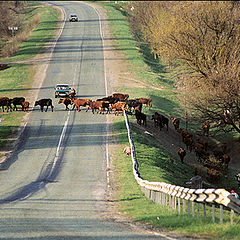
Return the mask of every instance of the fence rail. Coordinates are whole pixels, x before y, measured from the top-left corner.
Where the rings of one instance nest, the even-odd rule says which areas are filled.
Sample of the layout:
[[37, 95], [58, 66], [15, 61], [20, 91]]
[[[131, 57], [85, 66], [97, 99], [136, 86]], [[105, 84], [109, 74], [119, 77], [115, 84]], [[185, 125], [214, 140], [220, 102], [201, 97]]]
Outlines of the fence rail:
[[197, 212], [196, 216], [199, 217], [199, 211], [200, 203], [204, 204], [203, 205], [203, 214], [206, 219], [206, 204], [212, 204], [212, 221], [215, 222], [215, 204], [220, 208], [220, 222], [223, 223], [223, 206], [228, 207], [231, 211], [230, 216], [232, 225], [234, 212], [240, 214], [240, 200], [231, 195], [227, 190], [223, 189], [195, 189], [187, 188], [166, 183], [162, 182], [150, 182], [146, 180], [142, 179], [139, 171], [139, 167], [136, 156], [135, 147], [132, 137], [129, 121], [127, 114], [124, 112], [125, 121], [128, 132], [128, 137], [131, 148], [131, 153], [133, 168], [133, 173], [135, 178], [137, 182], [140, 186], [146, 197], [152, 200], [157, 203], [164, 205], [168, 205], [181, 212], [181, 206], [182, 208], [182, 212], [185, 213], [190, 214], [190, 204], [192, 201], [192, 215], [195, 216], [195, 202], [197, 205]]

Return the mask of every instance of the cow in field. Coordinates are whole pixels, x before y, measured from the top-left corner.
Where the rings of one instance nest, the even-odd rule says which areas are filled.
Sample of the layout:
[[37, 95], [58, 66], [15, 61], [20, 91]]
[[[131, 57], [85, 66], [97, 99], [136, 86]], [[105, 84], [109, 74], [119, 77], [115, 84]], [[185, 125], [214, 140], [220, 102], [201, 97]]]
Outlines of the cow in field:
[[181, 133], [182, 137], [182, 141], [184, 141], [184, 138], [191, 137], [189, 138], [193, 138], [193, 134], [189, 132], [188, 131], [181, 128], [180, 129], [179, 127], [178, 132]]
[[185, 143], [187, 150], [189, 150], [191, 152], [193, 148], [194, 144], [193, 138], [191, 137], [185, 137], [183, 140], [184, 144]]
[[115, 116], [117, 112], [117, 116], [119, 115], [119, 111], [122, 111], [122, 115], [123, 113], [123, 112], [127, 110], [126, 103], [127, 102], [118, 102], [114, 104], [112, 104], [110, 109], [113, 110], [114, 110], [114, 111]]
[[127, 155], [131, 155], [131, 148], [132, 147], [126, 146], [123, 151], [123, 153], [125, 153]]
[[141, 126], [143, 123], [143, 126], [147, 126], [146, 119], [146, 115], [144, 113], [137, 111], [135, 111], [135, 116], [137, 120], [137, 123]]
[[154, 126], [156, 127], [159, 127], [161, 123], [161, 118], [159, 113], [155, 112], [154, 115], [153, 114], [151, 120], [155, 121], [154, 122]]
[[[74, 99], [71, 98], [63, 98], [65, 99], [60, 98], [58, 104], [59, 104], [63, 103], [66, 107], [66, 110], [69, 110], [68, 105], [72, 105], [72, 100]], [[77, 98], [73, 98], [75, 99]]]
[[25, 101], [21, 103], [24, 113], [26, 110], [28, 112], [29, 111], [29, 107], [30, 103], [27, 101]]
[[119, 100], [119, 101], [123, 101], [128, 99], [129, 98], [129, 94], [115, 93], [114, 92], [111, 96], [111, 97], [116, 98], [120, 99]]
[[186, 151], [182, 148], [179, 148], [178, 152], [179, 158], [180, 156], [181, 163], [184, 163], [184, 159], [186, 155]]
[[39, 105], [41, 109], [42, 113], [44, 109], [44, 106], [46, 106], [46, 108], [45, 112], [47, 112], [49, 105], [51, 108], [53, 113], [53, 110], [54, 106], [52, 104], [52, 99], [41, 99], [37, 101], [36, 101], [34, 106], [38, 106]]
[[210, 124], [206, 123], [203, 123], [202, 126], [202, 135], [205, 136], [209, 136], [209, 134]]
[[77, 98], [79, 99], [73, 99], [71, 100], [71, 104], [73, 104], [73, 106], [72, 110], [74, 110], [75, 106], [78, 110], [79, 111], [81, 111], [80, 107], [83, 106], [83, 107], [87, 107], [86, 112], [87, 112], [90, 106], [90, 103], [93, 101], [90, 99], [83, 99]]
[[11, 103], [11, 99], [10, 99], [7, 97], [0, 97], [0, 107], [2, 107], [2, 111], [4, 112], [4, 108], [6, 107], [7, 111], [8, 112], [10, 108], [10, 111], [12, 111]]
[[171, 120], [174, 126], [175, 130], [178, 130], [180, 125], [180, 120], [178, 118], [174, 117], [175, 118], [171, 118]]
[[195, 143], [194, 146], [195, 154], [196, 152], [196, 157], [197, 157], [199, 162], [202, 162], [200, 161], [204, 160], [208, 159], [210, 154], [205, 150], [203, 145], [199, 143]]
[[168, 132], [169, 120], [169, 119], [164, 116], [165, 115], [160, 114], [157, 112], [155, 112], [153, 116], [152, 114], [152, 120], [154, 120], [155, 127], [159, 127], [160, 128], [160, 132], [162, 128], [166, 125], [167, 130]]
[[12, 99], [11, 102], [12, 103], [14, 107], [13, 106], [13, 110], [16, 110], [17, 112], [17, 105], [20, 105], [22, 108], [22, 112], [23, 110], [22, 102], [26, 101], [25, 100], [25, 98], [23, 97], [16, 97]]
[[127, 100], [125, 101], [127, 104], [129, 112], [131, 113], [132, 108], [137, 109], [135, 108], [139, 108], [136, 110], [139, 110], [141, 113], [142, 107], [142, 103], [134, 99], [129, 99], [131, 100]]
[[139, 103], [138, 105], [134, 107], [134, 112], [138, 111], [141, 112], [142, 112], [142, 103]]
[[146, 98], [138, 98], [134, 99], [136, 100], [142, 103], [142, 104], [146, 104], [145, 108], [148, 107], [149, 107], [149, 110], [152, 106], [152, 99]]
[[168, 132], [169, 120], [169, 119], [163, 115], [160, 114], [161, 119], [160, 124], [160, 132], [161, 130], [164, 126], [166, 126]]

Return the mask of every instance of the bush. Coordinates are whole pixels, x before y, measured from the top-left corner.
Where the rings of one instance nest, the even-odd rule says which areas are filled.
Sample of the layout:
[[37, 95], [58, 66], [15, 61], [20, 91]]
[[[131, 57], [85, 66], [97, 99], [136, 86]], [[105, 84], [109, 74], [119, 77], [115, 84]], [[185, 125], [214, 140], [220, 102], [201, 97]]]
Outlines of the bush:
[[4, 57], [9, 57], [13, 55], [18, 52], [19, 48], [19, 43], [15, 42], [9, 42], [2, 48], [1, 52], [1, 56]]

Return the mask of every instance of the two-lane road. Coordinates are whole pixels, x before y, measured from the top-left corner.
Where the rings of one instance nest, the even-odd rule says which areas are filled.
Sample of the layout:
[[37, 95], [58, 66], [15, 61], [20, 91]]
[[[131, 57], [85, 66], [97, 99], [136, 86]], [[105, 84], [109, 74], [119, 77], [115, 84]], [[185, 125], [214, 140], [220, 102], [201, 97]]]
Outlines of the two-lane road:
[[53, 2], [63, 8], [67, 17], [72, 13], [76, 13], [80, 18], [79, 22], [66, 22], [63, 30], [54, 50], [38, 99], [52, 97], [55, 107], [53, 112], [41, 113], [37, 107], [31, 114], [22, 141], [13, 157], [7, 163], [3, 165], [0, 174], [1, 189], [0, 194], [0, 239], [45, 239], [160, 239], [160, 236], [137, 232], [125, 225], [101, 219], [100, 214], [104, 205], [104, 196], [107, 186], [106, 168], [108, 125], [105, 115], [94, 114], [87, 112], [65, 111], [65, 106], [57, 104], [58, 100], [54, 98], [54, 86], [59, 83], [68, 83], [76, 89], [79, 97], [95, 99], [106, 95], [103, 46], [100, 23], [98, 14], [94, 8], [79, 2]]

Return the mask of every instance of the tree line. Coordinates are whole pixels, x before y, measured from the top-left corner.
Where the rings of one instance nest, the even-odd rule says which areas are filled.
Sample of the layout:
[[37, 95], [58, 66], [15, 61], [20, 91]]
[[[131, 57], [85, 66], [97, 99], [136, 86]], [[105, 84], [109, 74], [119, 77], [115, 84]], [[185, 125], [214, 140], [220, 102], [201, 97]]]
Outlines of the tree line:
[[136, 1], [131, 1], [128, 5], [128, 15], [133, 31], [140, 40], [148, 43], [152, 50], [152, 53], [161, 60], [167, 59], [168, 63], [173, 63], [184, 67], [185, 71], [179, 72], [175, 86], [179, 89], [180, 97], [184, 100], [179, 102], [188, 113], [189, 120], [204, 121], [210, 123], [212, 127], [219, 131], [236, 131], [240, 133], [240, 23], [240, 2], [236, 1]]

